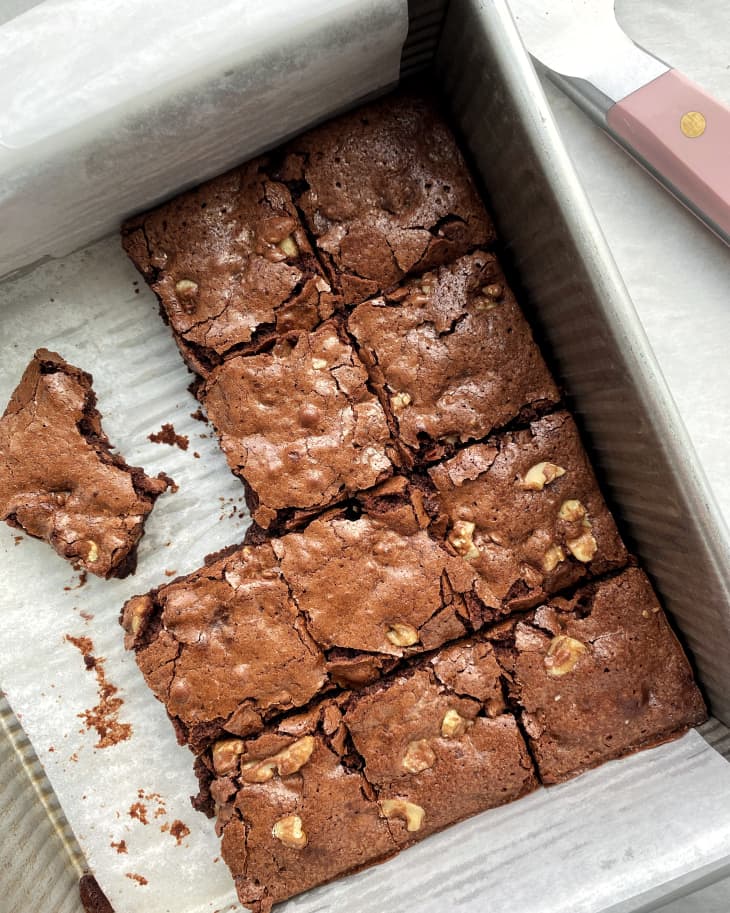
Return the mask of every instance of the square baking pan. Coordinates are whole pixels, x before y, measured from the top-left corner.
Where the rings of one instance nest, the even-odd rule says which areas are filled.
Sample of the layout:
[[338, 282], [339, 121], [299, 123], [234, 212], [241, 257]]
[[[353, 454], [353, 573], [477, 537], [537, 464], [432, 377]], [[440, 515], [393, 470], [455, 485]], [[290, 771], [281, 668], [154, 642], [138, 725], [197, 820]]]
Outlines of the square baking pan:
[[[496, 218], [507, 264], [580, 424], [605, 489], [629, 543], [643, 561], [689, 650], [714, 719], [701, 730], [707, 740], [725, 754], [730, 746], [724, 724], [730, 723], [730, 541], [636, 314], [566, 154], [539, 83], [503, 0], [410, 0], [410, 26], [401, 61], [401, 78], [431, 79], [440, 90]], [[0, 843], [5, 864], [0, 910], [47, 909], [59, 913], [79, 913], [77, 882], [85, 861], [30, 743], [6, 702], [0, 706]], [[730, 845], [725, 855], [716, 852], [710, 863], [698, 852], [696, 867], [679, 879], [651, 887], [604, 909], [613, 913], [648, 910], [730, 871]], [[484, 909], [485, 896], [459, 909]], [[202, 159], [198, 177], [208, 176], [211, 163]], [[164, 160], [158, 167], [161, 187], [166, 179]]]

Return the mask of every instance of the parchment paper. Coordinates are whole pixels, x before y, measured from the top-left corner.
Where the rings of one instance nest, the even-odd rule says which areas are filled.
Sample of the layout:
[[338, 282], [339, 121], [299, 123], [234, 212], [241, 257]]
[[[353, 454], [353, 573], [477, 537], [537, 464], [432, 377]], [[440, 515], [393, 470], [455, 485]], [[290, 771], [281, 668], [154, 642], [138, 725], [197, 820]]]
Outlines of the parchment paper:
[[144, 0], [47, 0], [0, 26], [0, 276], [46, 256], [60, 256], [114, 229], [124, 216], [249, 157], [316, 120], [396, 81], [407, 27], [407, 0], [178, 0], [156, 4]]
[[[177, 745], [162, 707], [147, 689], [131, 655], [124, 654], [117, 617], [124, 599], [168, 579], [164, 572], [186, 573], [199, 566], [207, 553], [241, 539], [245, 526], [241, 486], [228, 471], [208, 427], [190, 417], [197, 405], [186, 390], [190, 378], [158, 313], [155, 301], [121, 251], [115, 237], [0, 286], [0, 325], [4, 342], [0, 376], [0, 402], [5, 402], [34, 348], [45, 344], [93, 373], [105, 427], [122, 454], [154, 473], [164, 468], [177, 480], [181, 489], [158, 500], [141, 545], [137, 575], [124, 581], [90, 580], [77, 590], [78, 576], [44, 544], [0, 526], [0, 611], [3, 622], [0, 681], [39, 755], [93, 871], [119, 913], [213, 913], [234, 900], [231, 884], [210, 822], [191, 808], [187, 797], [196, 791], [190, 751]], [[725, 856], [730, 839], [730, 766], [694, 732], [683, 740], [606, 767], [556, 789], [544, 790], [508, 807], [488, 813], [429, 840], [386, 865], [293, 900], [290, 909], [299, 913], [338, 909], [361, 913], [457, 910], [504, 913], [591, 913]], [[120, 723], [132, 725], [132, 737], [110, 748], [95, 748], [99, 735], [77, 716], [99, 704], [98, 682], [66, 635], [91, 637], [108, 681], [121, 689]], [[190, 439], [188, 451], [152, 443], [145, 438], [167, 420]], [[170, 828], [177, 820], [191, 830], [178, 844]], [[131, 814], [138, 802], [144, 807], [147, 825]], [[119, 854], [112, 844], [125, 840], [128, 852]]]

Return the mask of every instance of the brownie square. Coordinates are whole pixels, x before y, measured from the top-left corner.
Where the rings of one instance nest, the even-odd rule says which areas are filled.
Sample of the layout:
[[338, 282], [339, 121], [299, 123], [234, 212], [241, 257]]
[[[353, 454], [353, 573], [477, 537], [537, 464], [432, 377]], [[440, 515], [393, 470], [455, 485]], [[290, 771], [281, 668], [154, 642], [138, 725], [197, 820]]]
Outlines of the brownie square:
[[409, 461], [430, 461], [452, 453], [456, 444], [483, 438], [495, 429], [515, 421], [526, 422], [553, 407], [560, 400], [558, 392], [497, 261], [493, 254], [479, 252], [462, 258], [378, 298], [360, 304], [348, 318], [348, 325], [381, 399], [397, 428], [398, 439]]
[[355, 491], [371, 487], [391, 474], [391, 440], [386, 418], [377, 397], [367, 387], [367, 375], [338, 323], [330, 320], [312, 333], [289, 334], [279, 339], [271, 350], [254, 356], [233, 356], [211, 374], [200, 395], [233, 472], [242, 479], [254, 521], [264, 529], [282, 527], [289, 520], [327, 507]]
[[549, 594], [572, 585], [587, 575], [600, 575], [624, 565], [629, 558], [603, 498], [572, 419], [564, 410], [531, 423], [529, 429], [498, 435], [483, 444], [470, 445], [446, 462], [427, 470], [432, 485], [431, 510], [435, 516], [432, 533], [444, 537], [450, 548], [467, 560], [478, 576], [476, 591], [486, 607], [497, 606], [501, 612], [525, 609], [542, 601]]
[[213, 755], [220, 774], [210, 788], [218, 807], [217, 830], [221, 836], [222, 854], [231, 871], [241, 903], [260, 913], [267, 913], [273, 904], [342, 875], [352, 873], [395, 854], [398, 848], [370, 787], [346, 745], [336, 703], [328, 702], [305, 715], [295, 716], [270, 727], [256, 739], [214, 746]]
[[222, 855], [232, 871], [241, 902], [265, 913], [271, 905], [309, 888], [380, 861], [429, 834], [477, 812], [517, 798], [537, 786], [532, 765], [515, 720], [504, 709], [499, 670], [489, 644], [466, 643], [446, 650], [402, 675], [379, 682], [360, 697], [348, 693], [322, 703], [303, 714], [272, 724], [258, 738], [220, 741], [205, 755], [211, 781], [206, 786], [217, 809], [217, 828], [222, 837]]
[[631, 567], [615, 577], [585, 585], [568, 598], [555, 598], [524, 621], [518, 622], [509, 641], [498, 648], [499, 659], [510, 675], [512, 697], [522, 708], [521, 718], [543, 783], [561, 782], [601, 763], [672, 738], [706, 720], [706, 709], [687, 660], [643, 571]]
[[260, 730], [266, 717], [305, 705], [327, 682], [323, 656], [311, 639], [279, 573], [271, 546], [237, 549], [193, 573], [128, 601], [122, 611], [126, 647], [135, 649], [136, 660], [151, 690], [163, 702], [181, 740], [199, 752], [224, 731], [242, 736]]
[[363, 773], [376, 792], [381, 810], [387, 816], [394, 839], [400, 847], [481, 811], [512, 801], [535, 788], [537, 783], [527, 749], [514, 717], [508, 713], [502, 697], [501, 670], [488, 643], [465, 642], [441, 650], [430, 661], [375, 685], [350, 700], [343, 718], [356, 750], [364, 763]]
[[313, 327], [334, 312], [334, 298], [313, 253], [286, 186], [270, 178], [268, 159], [262, 156], [181, 195], [151, 211], [129, 219], [122, 227], [122, 245], [159, 299], [161, 313], [170, 326], [188, 366], [203, 376], [230, 351], [253, 351], [276, 332]]
[[385, 484], [386, 492], [396, 489], [390, 501], [384, 494], [385, 507], [371, 502], [370, 509], [357, 518], [338, 511], [313, 521], [301, 532], [291, 533], [272, 542], [294, 601], [306, 619], [309, 633], [325, 654], [331, 679], [346, 688], [365, 684], [403, 658], [434, 648], [469, 633], [475, 574], [468, 562], [450, 552], [427, 532], [428, 518], [399, 487], [405, 480], [395, 479]]
[[330, 121], [290, 142], [278, 175], [290, 188], [335, 290], [342, 295], [345, 304], [357, 303], [395, 285], [406, 276], [423, 272], [494, 240], [494, 231], [452, 134], [432, 103], [419, 94], [397, 93]]
[[124, 577], [136, 570], [136, 548], [143, 534], [145, 521], [158, 497], [173, 481], [163, 475], [151, 479], [141, 468], [129, 466], [120, 455], [114, 453], [103, 430], [90, 375], [64, 361], [59, 354], [40, 348], [26, 369], [0, 421], [0, 517], [10, 525], [48, 542], [58, 554], [85, 570], [103, 578]]

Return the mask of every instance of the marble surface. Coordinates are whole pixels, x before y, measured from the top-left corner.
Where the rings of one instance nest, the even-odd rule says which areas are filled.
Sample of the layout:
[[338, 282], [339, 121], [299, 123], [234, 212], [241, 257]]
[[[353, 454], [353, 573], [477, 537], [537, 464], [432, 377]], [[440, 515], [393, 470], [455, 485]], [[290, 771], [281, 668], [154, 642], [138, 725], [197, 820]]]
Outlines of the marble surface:
[[[568, 150], [595, 211], [675, 399], [726, 522], [730, 525], [730, 430], [730, 251], [641, 169], [546, 78], [544, 87]], [[616, 0], [617, 19], [632, 39], [684, 73], [726, 104], [730, 104], [730, 19], [726, 0]]]

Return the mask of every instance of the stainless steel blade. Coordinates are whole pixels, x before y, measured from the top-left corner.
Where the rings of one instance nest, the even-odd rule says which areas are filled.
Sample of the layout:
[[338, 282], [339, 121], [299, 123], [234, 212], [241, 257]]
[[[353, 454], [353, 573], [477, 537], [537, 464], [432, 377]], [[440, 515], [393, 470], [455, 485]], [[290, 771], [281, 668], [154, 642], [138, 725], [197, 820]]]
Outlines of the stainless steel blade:
[[547, 68], [572, 80], [579, 79], [588, 82], [610, 103], [616, 102], [660, 76], [669, 69], [667, 65], [639, 47], [623, 32], [615, 17], [613, 0], [508, 0], [523, 39], [531, 55]]

